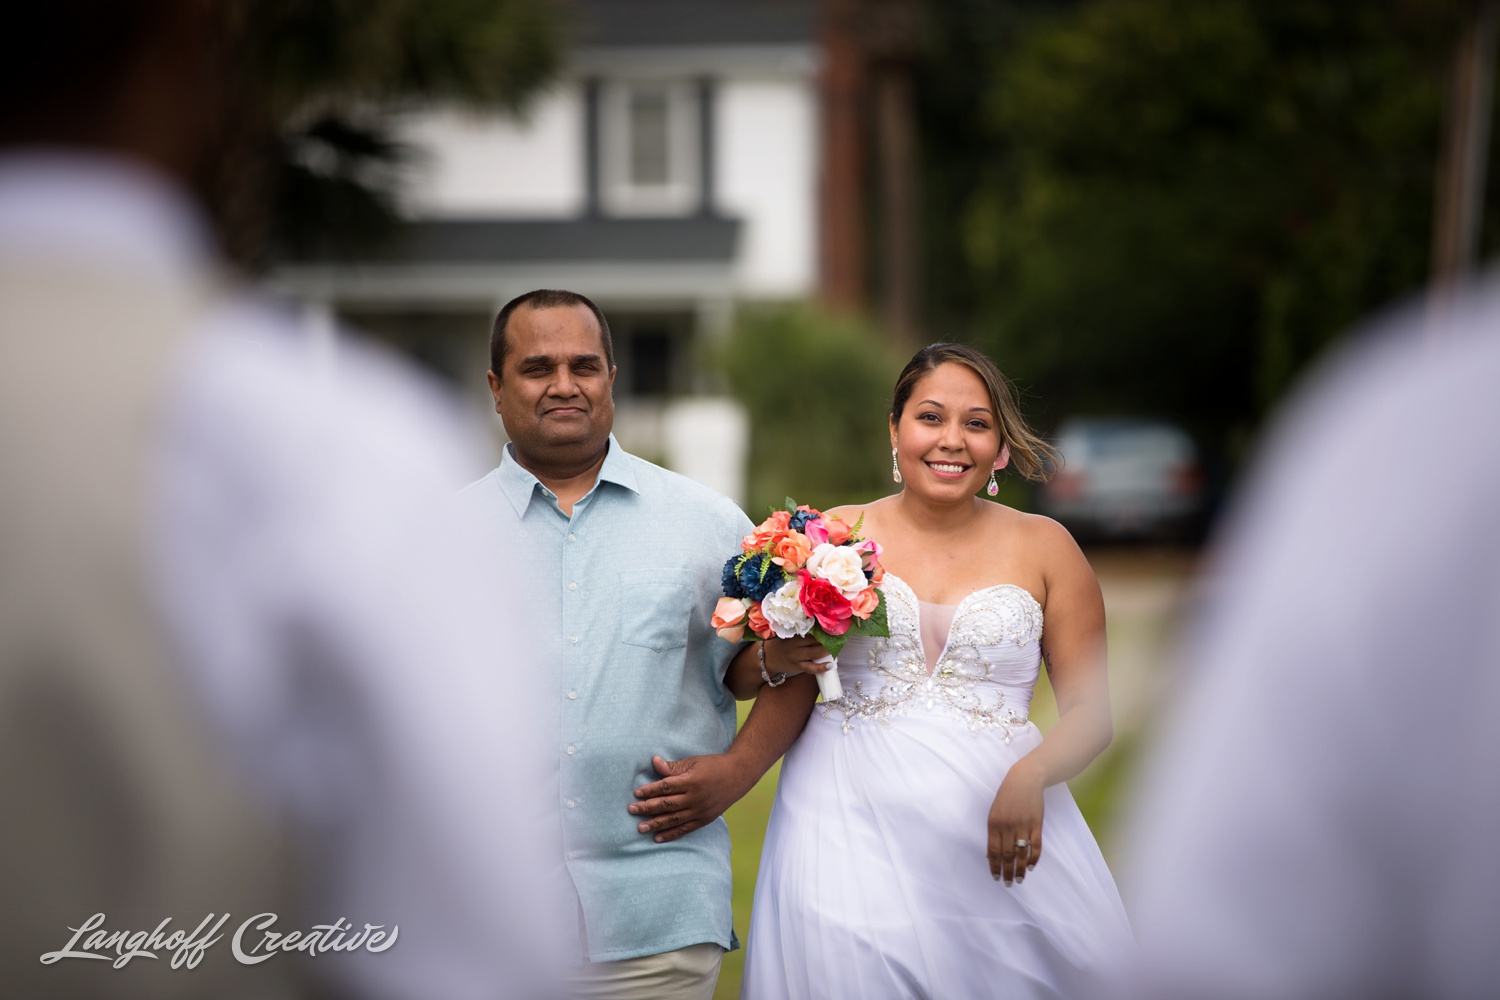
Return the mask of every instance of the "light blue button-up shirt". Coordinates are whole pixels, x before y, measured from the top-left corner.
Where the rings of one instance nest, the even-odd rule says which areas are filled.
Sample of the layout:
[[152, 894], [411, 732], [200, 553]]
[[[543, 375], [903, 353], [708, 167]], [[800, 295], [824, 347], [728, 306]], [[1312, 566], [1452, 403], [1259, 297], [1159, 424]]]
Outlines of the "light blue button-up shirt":
[[730, 842], [723, 818], [672, 843], [660, 844], [636, 829], [641, 819], [626, 811], [636, 787], [660, 778], [650, 762], [653, 754], [669, 759], [725, 752], [735, 736], [735, 701], [723, 683], [728, 662], [739, 647], [717, 637], [709, 621], [721, 588], [721, 568], [753, 526], [736, 504], [702, 485], [625, 453], [612, 437], [595, 486], [565, 515], [553, 494], [516, 462], [509, 445], [500, 466], [464, 492], [502, 537], [519, 538], [519, 561], [533, 592], [550, 616], [560, 715], [558, 788], [564, 859], [580, 903], [588, 956], [595, 961], [627, 959], [711, 941], [732, 949]]

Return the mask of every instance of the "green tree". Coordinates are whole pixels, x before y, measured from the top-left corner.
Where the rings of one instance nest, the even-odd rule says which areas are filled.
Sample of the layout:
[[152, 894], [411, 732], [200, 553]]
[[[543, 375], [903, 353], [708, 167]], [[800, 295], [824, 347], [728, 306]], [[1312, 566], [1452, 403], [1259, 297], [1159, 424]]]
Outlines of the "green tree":
[[331, 250], [347, 254], [392, 235], [398, 225], [394, 201], [416, 152], [393, 139], [392, 113], [415, 103], [441, 101], [482, 109], [524, 110], [526, 100], [557, 70], [560, 42], [557, 5], [546, 0], [241, 0], [223, 6], [225, 46], [219, 56], [235, 66], [221, 155], [204, 182], [231, 256], [252, 267], [263, 265], [272, 252], [296, 255]]
[[[1359, 318], [1420, 286], [1426, 278], [1444, 68], [1453, 37], [1452, 10], [1445, 5], [1325, 0], [1096, 0], [1075, 4], [1009, 4], [1008, 22], [953, 1], [939, 6], [936, 40], [962, 33], [952, 20], [984, 16], [1004, 47], [978, 66], [969, 182], [948, 168], [943, 217], [970, 300], [970, 335], [1041, 396], [1045, 424], [1066, 412], [1116, 410], [1167, 414], [1183, 420], [1214, 446], [1238, 440], [1311, 358]], [[954, 109], [960, 92], [948, 68], [933, 71], [951, 93], [929, 90], [930, 101]]]
[[887, 417], [896, 376], [908, 359], [861, 320], [833, 317], [807, 306], [742, 308], [721, 360], [733, 394], [745, 405], [752, 424], [748, 512], [756, 521], [789, 496], [820, 509], [875, 499], [892, 491]]

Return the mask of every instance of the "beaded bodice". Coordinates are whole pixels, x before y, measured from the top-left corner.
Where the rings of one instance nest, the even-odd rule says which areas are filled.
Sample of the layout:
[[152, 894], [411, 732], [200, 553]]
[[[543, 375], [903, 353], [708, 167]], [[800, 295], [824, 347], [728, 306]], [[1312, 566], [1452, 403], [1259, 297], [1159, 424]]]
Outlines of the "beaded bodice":
[[1028, 726], [1027, 712], [1039, 669], [1043, 616], [1041, 607], [1026, 589], [1007, 583], [972, 592], [957, 606], [944, 648], [929, 673], [921, 641], [919, 601], [906, 583], [888, 572], [882, 585], [889, 625], [889, 639], [854, 637], [847, 642], [838, 659], [844, 697], [820, 706], [824, 718], [839, 719], [846, 733], [865, 720], [889, 724], [892, 717], [915, 711], [945, 713], [968, 725], [971, 731], [999, 727], [1009, 743], [1012, 731]]

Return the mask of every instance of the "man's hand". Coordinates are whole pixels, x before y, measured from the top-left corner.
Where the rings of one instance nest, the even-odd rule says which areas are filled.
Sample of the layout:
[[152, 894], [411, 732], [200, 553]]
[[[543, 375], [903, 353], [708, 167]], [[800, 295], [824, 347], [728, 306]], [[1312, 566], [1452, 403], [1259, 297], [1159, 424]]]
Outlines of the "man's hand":
[[628, 806], [632, 814], [649, 818], [637, 825], [640, 833], [654, 833], [655, 843], [668, 843], [709, 824], [747, 792], [760, 775], [751, 776], [727, 754], [691, 756], [677, 761], [668, 761], [659, 756], [653, 756], [653, 765], [663, 779], [639, 787], [634, 791], [638, 801]]

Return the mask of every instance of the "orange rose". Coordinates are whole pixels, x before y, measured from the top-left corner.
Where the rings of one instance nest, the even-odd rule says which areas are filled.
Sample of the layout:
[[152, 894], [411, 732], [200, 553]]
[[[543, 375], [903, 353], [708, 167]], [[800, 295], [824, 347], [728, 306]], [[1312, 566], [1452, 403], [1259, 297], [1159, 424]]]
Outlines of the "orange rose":
[[875, 586], [870, 586], [856, 594], [851, 600], [851, 607], [853, 615], [861, 619], [868, 619], [878, 605], [878, 596]]
[[748, 608], [747, 623], [750, 630], [762, 639], [769, 639], [774, 633], [770, 625], [762, 613], [760, 603], [755, 603]]
[[742, 538], [742, 550], [746, 552], [758, 551], [768, 546], [774, 547], [787, 533], [791, 515], [782, 509], [771, 514], [768, 518], [755, 528], [752, 534]]
[[828, 536], [827, 541], [834, 545], [843, 545], [848, 541], [852, 533], [852, 527], [837, 517], [824, 515], [824, 525]]
[[775, 546], [772, 562], [782, 567], [790, 573], [802, 568], [812, 553], [812, 546], [808, 538], [800, 532], [788, 532]]

